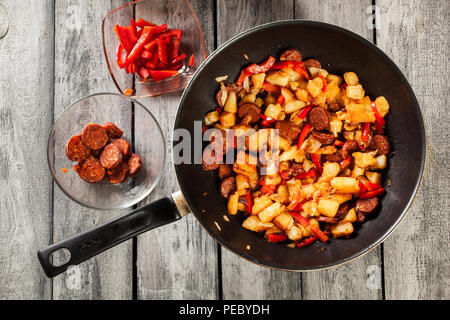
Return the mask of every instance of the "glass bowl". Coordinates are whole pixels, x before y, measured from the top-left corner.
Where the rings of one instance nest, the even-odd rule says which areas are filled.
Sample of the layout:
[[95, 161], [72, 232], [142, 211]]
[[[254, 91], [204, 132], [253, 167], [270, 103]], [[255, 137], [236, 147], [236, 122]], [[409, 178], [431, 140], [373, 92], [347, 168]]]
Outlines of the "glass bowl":
[[[153, 190], [160, 178], [165, 161], [166, 149], [164, 136], [157, 121], [144, 105], [138, 102], [117, 94], [109, 93], [99, 93], [82, 98], [65, 109], [55, 122], [49, 136], [47, 150], [48, 163], [56, 183], [67, 196], [78, 203], [87, 207], [98, 209], [116, 209], [129, 207], [144, 199]], [[133, 152], [139, 155], [142, 159], [142, 168], [137, 175], [120, 184], [112, 184], [105, 180], [92, 184], [81, 179], [73, 168], [76, 163], [66, 157], [65, 145], [71, 136], [79, 134], [87, 123], [97, 123], [101, 125], [106, 122], [112, 122], [124, 131], [123, 138], [129, 141]]]
[[[126, 88], [134, 89], [131, 97], [139, 98], [156, 96], [179, 90], [184, 89], [191, 78], [202, 62], [206, 59], [207, 51], [203, 32], [196, 14], [188, 0], [141, 0], [127, 4], [112, 11], [103, 18], [102, 27], [102, 39], [104, 54], [109, 71], [116, 86], [120, 93], [124, 95]], [[158, 82], [151, 80], [141, 80], [139, 76], [126, 73], [125, 69], [120, 69], [116, 62], [116, 54], [119, 43], [119, 41], [113, 29], [115, 25], [128, 26], [132, 17], [136, 21], [141, 18], [159, 25], [166, 23], [169, 29], [175, 28], [183, 31], [180, 47], [180, 53], [185, 53], [187, 57], [184, 61], [184, 65], [176, 75]], [[188, 66], [188, 61], [192, 54], [195, 62], [193, 66]]]

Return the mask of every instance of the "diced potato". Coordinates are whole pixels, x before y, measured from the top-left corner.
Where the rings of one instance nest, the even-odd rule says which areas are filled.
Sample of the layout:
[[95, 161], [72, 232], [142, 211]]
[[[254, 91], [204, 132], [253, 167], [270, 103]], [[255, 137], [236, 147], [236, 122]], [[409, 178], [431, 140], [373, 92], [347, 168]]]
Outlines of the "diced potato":
[[229, 128], [235, 125], [236, 123], [236, 114], [231, 112], [223, 112], [220, 117], [220, 123], [223, 127], [228, 128]]
[[236, 113], [237, 111], [237, 97], [235, 92], [234, 91], [230, 91], [227, 99], [224, 106], [224, 111], [232, 113]]
[[314, 98], [318, 96], [322, 91], [323, 83], [321, 78], [317, 77], [312, 80], [310, 80], [308, 81], [307, 90], [312, 97]]
[[337, 192], [346, 193], [357, 193], [360, 191], [357, 179], [352, 177], [335, 177], [330, 181], [332, 188], [334, 188]]
[[289, 80], [289, 82], [296, 81], [300, 79], [301, 77], [301, 75], [294, 70], [290, 68], [282, 69], [282, 71], [286, 73]]
[[[317, 153], [317, 152], [320, 148], [322, 144], [311, 135], [310, 137], [305, 140], [304, 145], [305, 143], [305, 151], [308, 153]], [[302, 144], [301, 149], [303, 149], [303, 145]]]
[[298, 81], [293, 81], [289, 82], [288, 86], [291, 90], [296, 91], [298, 88], [300, 84]]
[[343, 134], [345, 139], [348, 140], [355, 140], [355, 132], [344, 131]]
[[378, 184], [380, 185], [382, 181], [382, 177], [380, 173], [376, 172], [367, 171], [365, 174], [367, 178], [371, 183]]
[[302, 101], [298, 100], [295, 100], [285, 103], [284, 110], [285, 113], [289, 114], [299, 110], [305, 107], [306, 103]]
[[294, 100], [294, 94], [286, 88], [285, 87], [281, 87], [281, 94], [284, 98], [284, 102], [287, 103], [288, 103]]
[[375, 121], [375, 117], [373, 112], [371, 108], [364, 105], [352, 103], [346, 105], [346, 108], [348, 116], [348, 120], [352, 123], [356, 123], [373, 122]]
[[227, 208], [228, 208], [228, 212], [229, 214], [234, 215], [237, 213], [238, 209], [239, 194], [240, 193], [236, 192], [229, 196], [229, 198]]
[[242, 226], [247, 229], [256, 232], [263, 232], [268, 229], [273, 227], [275, 226], [271, 223], [266, 223], [262, 222], [257, 216], [250, 215], [243, 223]]
[[361, 168], [366, 168], [373, 165], [377, 165], [377, 161], [371, 152], [365, 153], [359, 152], [355, 152], [351, 155], [355, 158], [355, 165]]
[[335, 193], [337, 194], [330, 195], [328, 198], [328, 199], [333, 200], [339, 203], [340, 204], [342, 204], [346, 202], [351, 200], [352, 198], [352, 194], [348, 193]]
[[236, 137], [240, 137], [250, 133], [253, 132], [254, 129], [247, 124], [238, 124], [233, 127], [234, 131], [234, 134]]
[[283, 109], [282, 108], [280, 104], [269, 104], [266, 109], [264, 113], [265, 115], [274, 119], [278, 119], [279, 116]]
[[323, 146], [316, 151], [317, 154], [333, 154], [333, 153], [337, 152], [337, 148], [333, 145], [325, 145], [327, 146]]
[[348, 211], [344, 217], [341, 222], [348, 222], [352, 223], [356, 221], [357, 219], [357, 217], [356, 212], [354, 208], [353, 208], [349, 210]]
[[329, 84], [334, 82], [335, 84], [336, 82], [336, 85], [340, 86], [342, 82], [342, 80], [343, 82], [342, 77], [341, 77], [337, 75], [332, 74], [328, 74], [328, 77], [327, 75], [326, 79]]
[[303, 163], [303, 168], [305, 172], [306, 172], [315, 167], [313, 163], [312, 162], [312, 161], [306, 159]]
[[245, 206], [243, 203], [239, 202], [238, 203], [238, 211], [246, 212], [244, 211], [246, 211]]
[[278, 71], [272, 72], [267, 76], [265, 80], [270, 83], [274, 85], [277, 85], [285, 87], [289, 83], [290, 77], [289, 79], [289, 74], [284, 70], [280, 70]]
[[328, 162], [328, 161], [323, 164], [323, 170], [322, 177], [331, 179], [332, 178], [337, 177], [340, 172], [341, 169], [339, 164], [336, 162]]
[[331, 102], [331, 101], [335, 101], [337, 96], [340, 92], [340, 89], [337, 83], [333, 82], [332, 82], [328, 84], [326, 90], [326, 101]]
[[260, 74], [255, 74], [251, 76], [251, 80], [254, 87], [259, 89], [262, 88], [264, 81], [266, 77], [266, 74], [264, 73], [258, 73]]
[[327, 108], [326, 102], [327, 100], [327, 95], [326, 93], [321, 91], [319, 95], [316, 96], [313, 100], [313, 104], [316, 105], [323, 106], [321, 107]]
[[259, 184], [259, 175], [257, 171], [254, 172], [248, 176], [250, 184], [252, 190], [258, 188]]
[[359, 84], [357, 85], [348, 85], [346, 88], [346, 94], [348, 98], [355, 99], [362, 99], [364, 96], [365, 91], [364, 91], [363, 87]]
[[236, 161], [234, 164], [233, 169], [236, 173], [245, 175], [250, 177], [252, 175], [256, 172], [257, 168], [257, 161], [256, 157], [252, 156], [251, 156], [243, 151], [239, 151], [237, 157]]
[[290, 114], [289, 120], [298, 126], [301, 126], [304, 121], [306, 121], [306, 119], [303, 119], [298, 116], [299, 112], [301, 112], [301, 110], [297, 111], [296, 111]]
[[239, 175], [236, 175], [236, 182], [237, 190], [243, 192], [240, 192], [241, 195], [246, 194], [250, 188], [250, 185], [248, 177], [241, 174], [237, 174]]
[[312, 101], [311, 97], [306, 89], [300, 88], [296, 90], [295, 94], [298, 100], [302, 101], [306, 103], [310, 103]]
[[320, 214], [318, 210], [318, 206], [316, 202], [312, 201], [308, 201], [303, 204], [303, 210], [306, 217], [310, 217], [319, 216]]
[[271, 195], [270, 198], [271, 200], [285, 204], [289, 203], [290, 202], [288, 189], [287, 185], [280, 185], [278, 188], [277, 192]]
[[266, 195], [263, 195], [259, 197], [254, 199], [253, 207], [252, 208], [252, 215], [256, 215], [263, 210], [268, 207], [273, 203], [271, 199]]
[[265, 233], [265, 237], [266, 237], [270, 234], [277, 234], [282, 232], [283, 230], [278, 227], [274, 225], [273, 227], [267, 229]]
[[380, 170], [385, 169], [387, 164], [387, 160], [386, 155], [381, 155], [377, 157], [376, 158], [376, 165], [370, 166], [369, 169], [372, 170]]
[[294, 160], [295, 162], [300, 163], [304, 161], [306, 156], [306, 152], [305, 154], [304, 150], [299, 150], [295, 153]]
[[258, 214], [259, 219], [263, 222], [270, 222], [274, 218], [280, 214], [281, 214], [284, 209], [284, 206], [277, 202], [275, 202], [268, 207], [264, 209], [260, 212]]
[[262, 98], [258, 97], [255, 101], [254, 103], [260, 108], [264, 105], [264, 100]]
[[248, 139], [248, 149], [252, 152], [256, 152], [263, 149], [267, 151], [267, 147], [268, 139], [270, 133], [269, 129], [260, 129], [260, 130], [253, 133]]
[[348, 131], [352, 131], [358, 128], [359, 124], [360, 123], [344, 123], [344, 129]]
[[337, 238], [350, 235], [354, 230], [352, 223], [348, 222], [343, 222], [345, 223], [340, 223], [336, 225], [332, 225], [331, 228], [331, 232], [334, 237]]
[[273, 223], [281, 229], [284, 230], [288, 230], [292, 227], [294, 223], [294, 219], [293, 218], [290, 214], [286, 213], [282, 213], [273, 219]]
[[286, 234], [289, 239], [293, 241], [299, 240], [303, 238], [303, 231], [300, 227], [300, 226], [293, 225], [290, 229], [286, 231]]
[[330, 121], [330, 128], [331, 134], [332, 132], [334, 136], [337, 137], [338, 135], [342, 130], [342, 125], [343, 127], [342, 121], [336, 118]]
[[277, 184], [281, 183], [281, 175], [280, 177], [277, 173], [273, 175], [265, 175], [263, 178], [264, 184], [267, 185], [279, 185]]
[[290, 199], [292, 200], [296, 199], [301, 195], [302, 189], [302, 184], [300, 180], [292, 179], [291, 179], [286, 182], [286, 183], [288, 190]]
[[375, 99], [375, 104], [378, 111], [382, 117], [385, 117], [389, 111], [389, 104], [387, 100], [384, 96], [380, 96]]
[[294, 159], [296, 155], [300, 150], [298, 150], [296, 145], [291, 145], [288, 150], [281, 153], [279, 160], [281, 161], [285, 161], [292, 160]]
[[312, 79], [313, 78], [317, 77], [320, 73], [320, 72], [322, 69], [314, 67], [310, 66], [312, 67], [308, 67], [308, 70], [311, 75]]
[[321, 214], [326, 216], [329, 217], [334, 217], [336, 214], [339, 207], [339, 203], [333, 200], [327, 199], [320, 199], [318, 204], [317, 209]]
[[211, 125], [216, 122], [220, 120], [219, 116], [219, 112], [217, 111], [213, 111], [208, 113], [207, 113], [205, 117], [205, 125], [207, 126]]
[[240, 100], [239, 105], [241, 105], [247, 103], [254, 103], [256, 100], [256, 93], [251, 92], [247, 94]]
[[365, 169], [360, 167], [356, 165], [355, 165], [352, 171], [351, 176], [356, 178], [356, 177], [364, 175], [365, 171]]
[[275, 149], [277, 148], [276, 144], [278, 143], [278, 149], [285, 151], [289, 149], [291, 145], [291, 144], [290, 140], [278, 135], [278, 137], [270, 136], [269, 139], [269, 147], [273, 149]]
[[346, 72], [348, 73], [344, 73], [344, 75], [343, 75], [346, 82], [349, 86], [357, 85], [359, 82], [359, 80], [357, 76], [354, 72]]

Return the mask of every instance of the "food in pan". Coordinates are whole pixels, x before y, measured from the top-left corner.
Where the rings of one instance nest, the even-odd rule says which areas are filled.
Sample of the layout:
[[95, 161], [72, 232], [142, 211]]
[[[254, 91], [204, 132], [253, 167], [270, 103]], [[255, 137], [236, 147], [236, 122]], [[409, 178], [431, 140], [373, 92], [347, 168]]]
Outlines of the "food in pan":
[[[179, 29], [167, 29], [167, 24], [157, 25], [142, 19], [134, 20], [132, 18], [129, 26], [121, 26], [117, 25], [113, 28], [119, 40], [116, 58], [116, 63], [121, 69], [125, 69], [127, 73], [137, 73], [142, 80], [152, 79], [157, 82], [177, 74], [179, 69], [183, 68], [183, 62], [186, 58], [186, 53], [180, 53], [180, 44], [182, 37], [183, 31]], [[189, 58], [189, 66], [194, 66], [194, 55]]]
[[[241, 225], [247, 229], [261, 233], [271, 242], [290, 241], [290, 246], [305, 247], [319, 239], [325, 243], [332, 237], [350, 237], [354, 231], [354, 223], [363, 223], [379, 204], [379, 198], [384, 192], [381, 171], [386, 167], [390, 146], [389, 139], [384, 135], [385, 117], [389, 111], [389, 102], [382, 96], [371, 100], [354, 72], [346, 72], [341, 76], [329, 73], [316, 59], [303, 60], [302, 54], [296, 49], [289, 49], [282, 53], [278, 62], [274, 57], [270, 57], [260, 65], [253, 64], [243, 69], [235, 84], [221, 82], [215, 97], [217, 108], [206, 114], [204, 131], [211, 142], [203, 153], [202, 164], [204, 169], [210, 171], [218, 170], [220, 181], [219, 193], [228, 200], [228, 214], [235, 215], [239, 210], [247, 216]], [[223, 163], [230, 152], [234, 152], [233, 163]]]
[[131, 147], [129, 142], [122, 138], [124, 132], [113, 123], [107, 122], [102, 125], [91, 123], [87, 124], [79, 135], [72, 136], [66, 144], [66, 154], [69, 160], [78, 162], [74, 167], [80, 178], [89, 183], [96, 183], [105, 179], [114, 184], [124, 182], [130, 177], [136, 175], [142, 167], [142, 160], [138, 155], [131, 152]]

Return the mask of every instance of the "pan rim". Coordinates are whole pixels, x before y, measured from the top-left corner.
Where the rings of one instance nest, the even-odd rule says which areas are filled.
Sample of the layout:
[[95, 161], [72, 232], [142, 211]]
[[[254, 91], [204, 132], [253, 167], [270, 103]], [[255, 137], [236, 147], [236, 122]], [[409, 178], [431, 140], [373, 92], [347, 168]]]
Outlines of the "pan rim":
[[303, 267], [295, 268], [263, 262], [252, 256], [236, 250], [226, 243], [219, 240], [214, 230], [203, 224], [199, 217], [200, 213], [193, 209], [191, 197], [182, 191], [188, 189], [179, 178], [179, 165], [175, 165], [175, 171], [177, 176], [177, 180], [181, 190], [191, 211], [201, 225], [214, 240], [229, 251], [248, 261], [256, 264], [262, 266], [277, 270], [297, 272], [318, 271], [333, 268], [350, 262], [363, 256], [377, 247], [387, 239], [400, 224], [408, 213], [411, 206], [416, 197], [422, 181], [426, 156], [426, 147], [427, 143], [423, 118], [418, 101], [411, 86], [403, 73], [390, 57], [374, 44], [366, 39], [353, 32], [335, 25], [321, 22], [303, 19], [290, 19], [271, 22], [254, 27], [236, 35], [225, 42], [212, 52], [197, 70], [181, 96], [175, 120], [174, 129], [177, 128], [181, 118], [181, 108], [193, 84], [199, 75], [211, 60], [227, 47], [250, 34], [279, 26], [292, 25], [302, 25], [318, 27], [338, 32], [357, 41], [375, 52], [399, 77], [401, 81], [405, 86], [412, 101], [414, 106], [418, 112], [420, 137], [423, 142], [420, 158], [420, 167], [418, 175], [415, 182], [413, 191], [410, 196], [407, 203], [399, 216], [376, 241], [348, 257], [336, 261], [332, 263], [325, 264], [312, 267]]

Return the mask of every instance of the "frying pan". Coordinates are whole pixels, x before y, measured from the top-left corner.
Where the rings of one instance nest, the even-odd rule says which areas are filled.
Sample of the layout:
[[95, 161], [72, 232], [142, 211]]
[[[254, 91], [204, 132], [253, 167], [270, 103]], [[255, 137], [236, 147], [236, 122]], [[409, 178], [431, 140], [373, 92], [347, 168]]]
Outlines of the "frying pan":
[[[387, 118], [386, 134], [390, 139], [392, 146], [391, 156], [384, 174], [385, 179], [390, 181], [376, 213], [365, 223], [356, 228], [353, 236], [348, 239], [334, 239], [328, 244], [317, 242], [311, 246], [300, 249], [293, 249], [283, 245], [269, 243], [262, 235], [242, 228], [241, 224], [245, 218], [244, 214], [230, 217], [229, 222], [222, 218], [227, 211], [226, 202], [219, 194], [219, 179], [216, 173], [203, 171], [201, 164], [182, 163], [174, 166], [181, 191], [137, 209], [113, 221], [50, 246], [38, 252], [38, 257], [47, 276], [52, 277], [65, 271], [68, 266], [77, 264], [113, 246], [144, 232], [179, 219], [190, 210], [211, 236], [224, 247], [245, 259], [266, 267], [292, 271], [304, 271], [328, 268], [348, 262], [370, 251], [382, 242], [396, 227], [405, 215], [417, 191], [423, 171], [425, 155], [425, 139], [424, 126], [418, 103], [410, 86], [396, 65], [380, 50], [370, 42], [347, 30], [328, 24], [302, 20], [289, 20], [274, 22], [256, 27], [236, 36], [225, 43], [207, 58], [198, 70], [183, 93], [175, 122], [175, 129], [184, 128], [194, 137], [194, 121], [200, 121], [214, 106], [214, 95], [217, 89], [215, 77], [229, 75], [230, 79], [239, 74], [242, 67], [252, 62], [261, 62], [270, 55], [277, 56], [287, 48], [298, 48], [305, 58], [317, 58], [330, 73], [339, 74], [349, 71], [356, 72], [368, 95], [372, 98], [384, 95], [390, 103], [390, 112]], [[53, 266], [50, 262], [51, 253], [63, 247], [70, 251], [70, 261], [60, 266]], [[250, 60], [243, 58], [245, 53]]]

